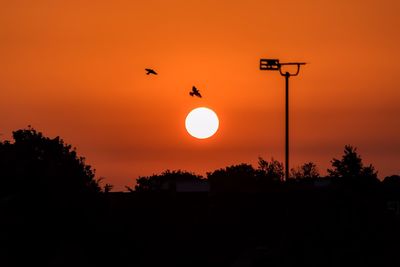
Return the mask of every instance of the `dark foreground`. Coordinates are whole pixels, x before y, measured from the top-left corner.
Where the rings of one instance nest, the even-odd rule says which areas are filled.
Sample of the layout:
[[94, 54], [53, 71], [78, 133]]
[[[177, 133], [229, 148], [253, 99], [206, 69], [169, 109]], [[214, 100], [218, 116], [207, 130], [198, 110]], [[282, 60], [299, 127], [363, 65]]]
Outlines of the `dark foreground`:
[[400, 266], [399, 192], [388, 192], [380, 189], [362, 190], [351, 188], [281, 188], [262, 193], [104, 193], [93, 206], [89, 205], [78, 212], [66, 209], [58, 213], [58, 207], [50, 203], [40, 202], [26, 203], [10, 199], [2, 202], [1, 232], [1, 266], [89, 266], [300, 266]]

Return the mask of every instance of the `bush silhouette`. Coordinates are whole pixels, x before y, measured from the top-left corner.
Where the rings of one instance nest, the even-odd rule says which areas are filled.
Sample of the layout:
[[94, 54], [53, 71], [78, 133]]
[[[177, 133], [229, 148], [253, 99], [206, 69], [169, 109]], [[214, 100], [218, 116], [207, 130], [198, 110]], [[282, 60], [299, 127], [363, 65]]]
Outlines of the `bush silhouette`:
[[273, 159], [269, 162], [260, 157], [258, 163], [258, 168], [256, 169], [250, 164], [243, 163], [230, 166], [207, 173], [211, 189], [212, 191], [231, 192], [248, 192], [261, 191], [268, 188], [272, 185], [277, 184], [283, 179], [284, 171], [283, 164]]
[[300, 166], [295, 169], [291, 169], [291, 177], [295, 179], [316, 179], [320, 177], [320, 175], [316, 165], [312, 162], [307, 162], [309, 163], [304, 163], [304, 164]]

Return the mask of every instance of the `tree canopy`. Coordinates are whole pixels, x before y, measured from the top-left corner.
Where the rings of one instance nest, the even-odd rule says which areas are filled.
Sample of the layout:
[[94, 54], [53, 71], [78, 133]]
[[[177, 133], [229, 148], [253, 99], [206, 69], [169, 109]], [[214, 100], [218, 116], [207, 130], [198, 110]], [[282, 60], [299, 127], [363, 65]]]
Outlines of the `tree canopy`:
[[95, 170], [85, 163], [85, 158], [78, 156], [75, 149], [72, 149], [71, 145], [65, 144], [63, 140], [58, 137], [52, 138], [46, 137], [41, 133], [30, 127], [27, 129], [18, 130], [13, 132], [13, 136], [14, 142], [6, 141], [0, 142], [0, 177], [2, 185], [0, 195], [12, 194], [16, 192], [50, 194], [54, 196], [65, 195], [75, 195], [100, 192], [100, 187], [98, 182], [95, 178]]
[[283, 163], [282, 163], [278, 161], [273, 158], [272, 157], [270, 162], [269, 162], [265, 160], [261, 157], [259, 157], [258, 160], [258, 168], [257, 170], [258, 174], [263, 180], [271, 182], [279, 182], [283, 180], [284, 176], [284, 170]]
[[330, 177], [339, 178], [368, 178], [377, 179], [377, 173], [371, 163], [368, 167], [364, 167], [361, 157], [357, 152], [356, 148], [349, 145], [345, 145], [344, 153], [341, 159], [334, 158], [331, 162], [333, 168], [327, 170]]
[[315, 163], [311, 162], [308, 162], [296, 168], [291, 169], [291, 177], [295, 179], [315, 179], [320, 177], [320, 175], [317, 167]]
[[273, 159], [269, 162], [260, 157], [258, 163], [257, 170], [252, 165], [243, 163], [222, 168], [206, 174], [212, 190], [225, 192], [240, 192], [257, 191], [265, 189], [281, 181], [284, 175], [283, 168], [283, 164]]

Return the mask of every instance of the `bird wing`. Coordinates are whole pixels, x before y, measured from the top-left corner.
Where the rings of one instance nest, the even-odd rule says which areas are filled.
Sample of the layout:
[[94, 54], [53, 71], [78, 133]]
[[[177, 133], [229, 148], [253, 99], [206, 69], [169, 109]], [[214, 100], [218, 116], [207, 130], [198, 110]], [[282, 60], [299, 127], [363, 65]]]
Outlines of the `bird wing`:
[[152, 74], [156, 74], [157, 76], [157, 73], [152, 69], [147, 68], [144, 70], [146, 70], [148, 75], [149, 74], [151, 73]]
[[193, 85], [192, 90], [189, 94], [192, 96], [196, 96], [201, 98], [202, 97], [198, 89], [194, 86]]

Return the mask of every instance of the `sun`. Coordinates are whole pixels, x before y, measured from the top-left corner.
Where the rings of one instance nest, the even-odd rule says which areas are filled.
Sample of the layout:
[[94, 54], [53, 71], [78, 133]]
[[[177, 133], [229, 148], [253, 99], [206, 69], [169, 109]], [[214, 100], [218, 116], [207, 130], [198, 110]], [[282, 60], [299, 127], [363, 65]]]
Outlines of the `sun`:
[[199, 107], [192, 110], [187, 116], [185, 122], [185, 126], [188, 133], [192, 136], [199, 139], [205, 139], [210, 137], [214, 135], [217, 131], [219, 127], [219, 121], [218, 117], [214, 111], [208, 108], [204, 107]]

